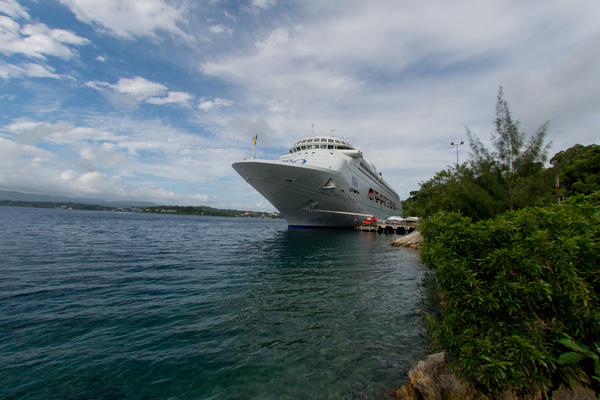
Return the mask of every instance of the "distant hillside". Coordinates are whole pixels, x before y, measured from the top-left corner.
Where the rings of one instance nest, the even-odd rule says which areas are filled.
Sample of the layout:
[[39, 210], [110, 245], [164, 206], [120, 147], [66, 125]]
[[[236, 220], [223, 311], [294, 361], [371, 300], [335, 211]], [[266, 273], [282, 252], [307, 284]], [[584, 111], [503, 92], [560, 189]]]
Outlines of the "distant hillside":
[[142, 201], [109, 201], [97, 199], [79, 198], [75, 198], [63, 196], [24, 193], [15, 191], [10, 191], [0, 190], [0, 200], [22, 201], [33, 202], [73, 203], [77, 203], [99, 205], [110, 207], [126, 208], [137, 207], [139, 208], [157, 206], [157, 203]]
[[178, 206], [162, 205], [158, 206], [154, 203], [146, 202], [110, 202], [101, 200], [97, 200], [56, 196], [29, 194], [12, 191], [4, 191], [0, 190], [0, 207], [20, 207], [43, 208], [53, 208], [83, 210], [110, 211], [121, 211], [168, 214], [193, 215], [234, 217], [259, 218], [283, 218], [278, 212], [270, 212], [248, 211], [225, 209], [219, 209], [206, 206]]
[[204, 206], [173, 206], [164, 205], [160, 206], [147, 208], [142, 212], [151, 213], [171, 214], [190, 215], [203, 215], [212, 216], [235, 217], [258, 218], [272, 218], [279, 219], [283, 218], [280, 213], [276, 212], [247, 211], [227, 209], [220, 209]]

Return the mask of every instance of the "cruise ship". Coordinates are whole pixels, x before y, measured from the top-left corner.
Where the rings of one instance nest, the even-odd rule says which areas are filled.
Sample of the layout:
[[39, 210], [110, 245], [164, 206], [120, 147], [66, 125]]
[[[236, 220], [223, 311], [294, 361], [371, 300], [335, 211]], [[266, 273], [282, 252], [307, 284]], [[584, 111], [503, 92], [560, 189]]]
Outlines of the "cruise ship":
[[369, 217], [374, 217], [380, 220], [403, 213], [398, 194], [385, 181], [374, 165], [363, 157], [363, 153], [351, 145], [349, 141], [330, 136], [313, 136], [297, 141], [288, 152], [276, 160], [266, 160], [253, 158], [234, 163], [232, 166], [240, 176], [270, 202], [288, 222], [289, 228], [338, 228], [351, 227]]

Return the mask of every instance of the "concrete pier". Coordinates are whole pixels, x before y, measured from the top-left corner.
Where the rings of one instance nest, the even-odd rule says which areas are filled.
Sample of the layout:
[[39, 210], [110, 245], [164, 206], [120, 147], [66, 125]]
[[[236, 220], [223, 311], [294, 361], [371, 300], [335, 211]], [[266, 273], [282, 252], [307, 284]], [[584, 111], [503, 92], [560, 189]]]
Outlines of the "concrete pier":
[[375, 222], [362, 222], [355, 225], [355, 230], [390, 234], [401, 234], [403, 235], [408, 234], [414, 231], [417, 223], [397, 223]]

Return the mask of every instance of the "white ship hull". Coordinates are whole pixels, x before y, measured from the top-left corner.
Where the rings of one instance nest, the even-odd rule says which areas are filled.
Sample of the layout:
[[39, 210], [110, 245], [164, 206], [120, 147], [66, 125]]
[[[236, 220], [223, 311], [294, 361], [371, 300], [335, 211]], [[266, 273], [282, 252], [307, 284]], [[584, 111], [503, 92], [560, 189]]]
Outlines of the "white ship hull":
[[[373, 165], [362, 158], [362, 154], [353, 148], [345, 141], [343, 145], [322, 149], [314, 144], [315, 148], [303, 149], [299, 146], [290, 149], [290, 154], [283, 155], [277, 160], [265, 160], [253, 159], [241, 161], [233, 164], [233, 168], [254, 188], [270, 202], [283, 216], [291, 228], [312, 227], [352, 227], [358, 222], [372, 216], [381, 219], [401, 214], [401, 206], [399, 197], [376, 172]], [[307, 140], [318, 140], [313, 138]]]

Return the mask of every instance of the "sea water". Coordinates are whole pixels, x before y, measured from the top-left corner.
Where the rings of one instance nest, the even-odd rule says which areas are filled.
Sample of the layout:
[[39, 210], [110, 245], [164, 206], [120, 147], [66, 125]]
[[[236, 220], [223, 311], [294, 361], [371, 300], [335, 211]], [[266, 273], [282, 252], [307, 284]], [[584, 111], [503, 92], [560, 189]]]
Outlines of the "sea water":
[[426, 339], [425, 316], [435, 307], [432, 296], [436, 286], [431, 272], [421, 264], [417, 250], [389, 246], [395, 236], [348, 230], [289, 230], [284, 220], [215, 217], [0, 207], [0, 399], [386, 399], [405, 382], [408, 370], [424, 357]]

